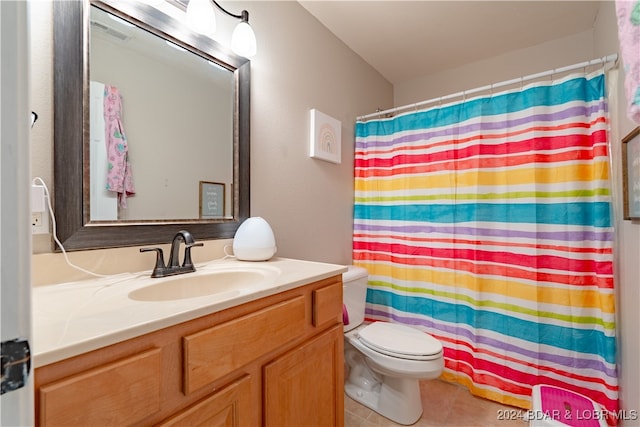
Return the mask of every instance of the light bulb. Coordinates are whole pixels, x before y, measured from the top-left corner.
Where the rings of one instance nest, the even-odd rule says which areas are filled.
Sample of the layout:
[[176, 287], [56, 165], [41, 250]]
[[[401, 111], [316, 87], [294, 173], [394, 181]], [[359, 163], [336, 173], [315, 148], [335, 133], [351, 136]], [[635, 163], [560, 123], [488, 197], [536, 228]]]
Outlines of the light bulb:
[[251, 57], [255, 55], [257, 51], [256, 37], [251, 27], [247, 22], [243, 21], [238, 24], [232, 33], [231, 46], [233, 51], [237, 54], [246, 57]]
[[195, 31], [204, 35], [213, 35], [216, 29], [216, 23], [215, 14], [213, 6], [209, 0], [190, 0], [188, 4], [186, 14], [187, 24]]

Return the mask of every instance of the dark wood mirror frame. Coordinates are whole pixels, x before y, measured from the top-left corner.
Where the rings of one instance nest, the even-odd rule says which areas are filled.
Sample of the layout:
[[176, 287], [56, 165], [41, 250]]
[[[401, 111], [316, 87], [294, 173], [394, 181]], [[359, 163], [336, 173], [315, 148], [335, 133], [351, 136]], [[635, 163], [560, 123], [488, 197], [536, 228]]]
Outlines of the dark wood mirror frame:
[[[196, 34], [150, 6], [141, 3], [118, 0], [90, 1], [94, 5], [198, 54], [234, 72], [236, 91], [234, 111], [234, 154], [233, 219], [209, 220], [144, 221], [109, 223], [90, 221], [88, 161], [89, 126], [88, 92], [89, 78], [89, 0], [74, 1], [56, 1], [53, 6], [54, 35], [54, 204], [57, 220], [57, 235], [66, 250], [78, 250], [168, 243], [176, 232], [187, 228], [197, 240], [232, 238], [241, 222], [249, 217], [250, 189], [250, 62], [210, 39]], [[54, 250], [60, 249], [54, 242]]]

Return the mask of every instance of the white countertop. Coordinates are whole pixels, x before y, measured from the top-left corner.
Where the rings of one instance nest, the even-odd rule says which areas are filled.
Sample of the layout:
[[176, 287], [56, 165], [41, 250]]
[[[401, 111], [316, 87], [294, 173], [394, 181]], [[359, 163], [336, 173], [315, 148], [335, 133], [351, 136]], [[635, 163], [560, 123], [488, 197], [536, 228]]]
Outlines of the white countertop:
[[[274, 258], [266, 262], [246, 262], [234, 260], [218, 260], [198, 265], [195, 273], [152, 279], [149, 271], [136, 273], [125, 273], [97, 279], [34, 287], [32, 291], [33, 335], [32, 355], [35, 368], [196, 318], [291, 289], [348, 271], [346, 266], [281, 258]], [[247, 286], [242, 289], [210, 295], [161, 301], [141, 301], [130, 298], [129, 293], [138, 289], [183, 277], [209, 274], [223, 268], [247, 271], [260, 271], [265, 273], [265, 278], [258, 287]]]

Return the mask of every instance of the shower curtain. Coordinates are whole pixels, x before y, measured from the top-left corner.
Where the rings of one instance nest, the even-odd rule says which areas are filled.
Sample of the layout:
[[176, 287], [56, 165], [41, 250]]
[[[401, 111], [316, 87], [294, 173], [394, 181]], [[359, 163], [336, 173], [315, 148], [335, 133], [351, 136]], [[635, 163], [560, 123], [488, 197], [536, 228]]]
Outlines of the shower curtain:
[[433, 335], [443, 343], [445, 362], [444, 379], [466, 385], [472, 393], [512, 406], [530, 408], [531, 387], [536, 384], [555, 385], [587, 395], [608, 411], [618, 411], [618, 391], [615, 354], [612, 205], [609, 182], [608, 123], [604, 73], [573, 75], [552, 82], [536, 83], [512, 90], [398, 116], [356, 123], [355, 186], [353, 248], [354, 264], [368, 268], [367, 319], [408, 324]]

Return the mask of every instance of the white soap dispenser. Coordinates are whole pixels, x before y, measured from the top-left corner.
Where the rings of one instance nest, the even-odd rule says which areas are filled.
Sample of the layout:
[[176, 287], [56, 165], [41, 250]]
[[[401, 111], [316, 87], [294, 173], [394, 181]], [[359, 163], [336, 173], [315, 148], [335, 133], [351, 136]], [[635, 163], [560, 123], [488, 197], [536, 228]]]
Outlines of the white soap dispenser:
[[241, 224], [235, 234], [233, 244], [233, 251], [236, 258], [243, 261], [266, 261], [272, 258], [276, 251], [275, 237], [271, 228], [267, 221], [260, 217], [250, 217]]

